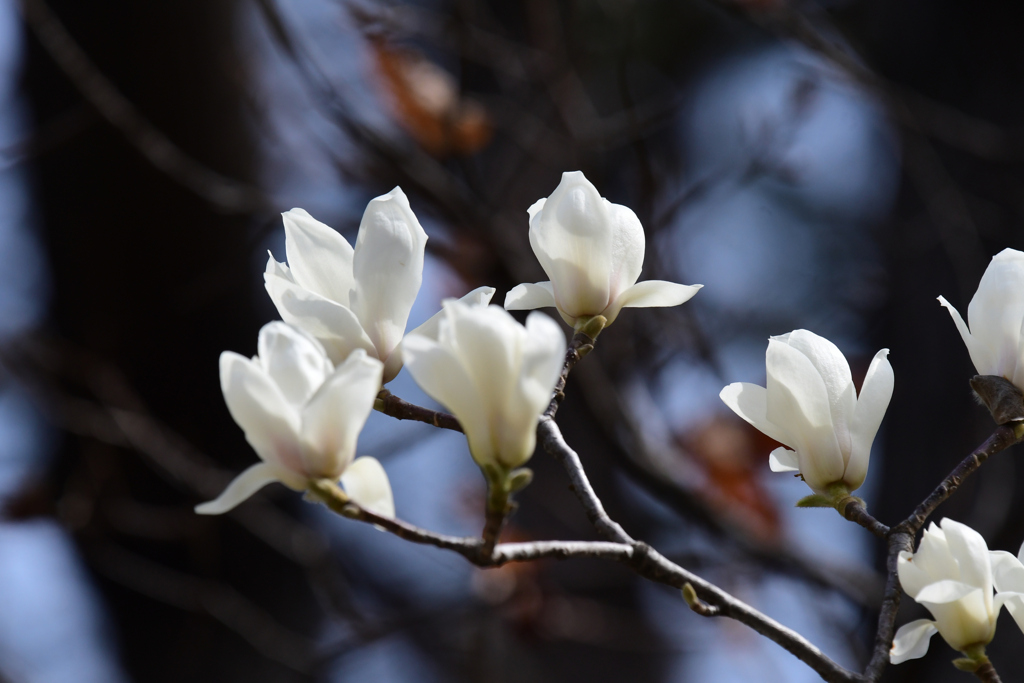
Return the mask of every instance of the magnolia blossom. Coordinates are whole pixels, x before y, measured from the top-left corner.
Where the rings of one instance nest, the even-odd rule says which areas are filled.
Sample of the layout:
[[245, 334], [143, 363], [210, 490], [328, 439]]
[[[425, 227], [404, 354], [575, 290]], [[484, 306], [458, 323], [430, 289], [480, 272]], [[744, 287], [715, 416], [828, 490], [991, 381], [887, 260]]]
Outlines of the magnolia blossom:
[[414, 332], [407, 336], [404, 345], [405, 363], [414, 379], [425, 392], [453, 413], [465, 431], [473, 458], [483, 467], [494, 467], [507, 472], [525, 463], [534, 452], [538, 419], [549, 402], [561, 369], [566, 346], [562, 331], [551, 318], [539, 313], [530, 314], [524, 327], [498, 306], [469, 305], [461, 301], [448, 300], [444, 305], [435, 338]]
[[893, 389], [893, 371], [887, 359], [888, 349], [878, 351], [870, 365], [858, 399], [847, 360], [833, 343], [804, 329], [770, 338], [766, 356], [767, 387], [744, 383], [729, 384], [719, 396], [737, 414], [769, 437], [785, 445], [773, 451], [769, 459], [771, 470], [778, 472], [799, 472], [807, 484], [818, 494], [833, 496], [837, 486], [849, 493], [860, 487], [866, 476], [872, 443], [888, 405]]
[[357, 348], [385, 363], [383, 382], [392, 380], [402, 368], [401, 353], [396, 350], [403, 337], [410, 312], [421, 285], [426, 236], [401, 189], [397, 188], [369, 202], [362, 218], [354, 249], [340, 233], [313, 218], [303, 209], [293, 209], [283, 214], [286, 238], [287, 265], [270, 257], [265, 274], [266, 288], [283, 319], [316, 337], [323, 345], [332, 361], [339, 363]]
[[984, 538], [971, 528], [947, 518], [942, 520], [938, 526], [933, 523], [925, 531], [916, 553], [901, 552], [898, 561], [898, 576], [904, 591], [931, 612], [935, 620], [921, 619], [906, 624], [897, 631], [890, 654], [892, 664], [922, 657], [927, 651], [931, 636], [938, 632], [952, 648], [965, 653], [971, 646], [983, 646], [992, 640], [1000, 607], [1007, 596], [993, 597], [993, 564]]
[[280, 321], [266, 324], [259, 334], [258, 355], [251, 359], [226, 350], [220, 357], [220, 381], [228, 410], [261, 460], [236, 477], [216, 500], [195, 507], [199, 514], [217, 514], [229, 511], [271, 481], [278, 481], [295, 490], [306, 489], [316, 479], [340, 480], [351, 498], [365, 508], [386, 516], [395, 516], [390, 484], [380, 463], [372, 457], [354, 458], [357, 438], [373, 407], [380, 385], [383, 363], [357, 348], [336, 370], [319, 341], [303, 332]]
[[528, 209], [530, 219], [529, 242], [550, 281], [517, 286], [507, 294], [504, 306], [509, 310], [523, 310], [554, 306], [567, 323], [575, 326], [578, 320], [600, 315], [613, 322], [623, 307], [654, 307], [679, 305], [690, 299], [701, 287], [654, 280], [637, 283], [644, 261], [645, 237], [641, 223], [632, 209], [605, 200], [580, 171], [563, 173], [561, 182], [550, 197], [538, 201]]
[[938, 299], [941, 305], [948, 309], [965, 343], [978, 374], [1000, 376], [1024, 391], [1024, 338], [1021, 333], [1024, 322], [1024, 253], [1011, 249], [1004, 249], [991, 260], [968, 307], [969, 328], [955, 308], [940, 295]]

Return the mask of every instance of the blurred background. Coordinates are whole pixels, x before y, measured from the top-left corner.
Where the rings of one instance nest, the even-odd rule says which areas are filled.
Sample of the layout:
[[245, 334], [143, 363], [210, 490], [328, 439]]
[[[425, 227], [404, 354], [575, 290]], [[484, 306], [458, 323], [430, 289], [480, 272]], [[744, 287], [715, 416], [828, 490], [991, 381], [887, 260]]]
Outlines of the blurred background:
[[[783, 650], [736, 623], [694, 616], [675, 591], [638, 580], [621, 565], [589, 561], [548, 562], [483, 571], [437, 549], [418, 547], [330, 514], [275, 484], [223, 518], [201, 518], [191, 511], [255, 458], [223, 404], [216, 367], [222, 349], [254, 354], [258, 328], [277, 316], [261, 283], [268, 250], [284, 260], [280, 211], [300, 206], [353, 240], [366, 201], [400, 184], [430, 237], [424, 283], [409, 328], [438, 310], [440, 300], [489, 283], [499, 303], [514, 284], [545, 279], [527, 241], [527, 206], [552, 192], [564, 171], [581, 169], [608, 199], [636, 210], [649, 239], [643, 277], [706, 285], [685, 307], [627, 310], [573, 374], [559, 421], [611, 513], [630, 533], [804, 634], [840, 663], [860, 669], [869, 655], [883, 579], [878, 541], [829, 510], [794, 510], [806, 486], [766, 467], [771, 443], [729, 413], [716, 394], [734, 380], [763, 383], [766, 337], [805, 327], [838, 343], [860, 380], [877, 348], [890, 347], [897, 385], [863, 493], [884, 523], [902, 519], [993, 427], [970, 395], [970, 360], [938, 294], [964, 311], [990, 256], [1006, 247], [1024, 248], [1024, 24], [1012, 3], [860, 0], [422, 0], [179, 0], [173, 3], [51, 0], [0, 1], [0, 676], [11, 683], [231, 682], [814, 681], [817, 677]], [[399, 517], [438, 531], [474, 535], [482, 525], [484, 485], [461, 436], [373, 415], [358, 450], [380, 458], [392, 480]], [[994, 548], [1016, 552], [1024, 539], [1024, 474], [1012, 450], [992, 460], [936, 513], [974, 526]], [[541, 452], [506, 536], [512, 539], [595, 538], [559, 467]], [[887, 669], [884, 681], [965, 681], [937, 637], [927, 658]], [[1006, 614], [989, 653], [1006, 681], [1024, 680], [1021, 633]], [[414, 403], [431, 404], [404, 372], [388, 388]], [[899, 625], [925, 614], [905, 598]]]

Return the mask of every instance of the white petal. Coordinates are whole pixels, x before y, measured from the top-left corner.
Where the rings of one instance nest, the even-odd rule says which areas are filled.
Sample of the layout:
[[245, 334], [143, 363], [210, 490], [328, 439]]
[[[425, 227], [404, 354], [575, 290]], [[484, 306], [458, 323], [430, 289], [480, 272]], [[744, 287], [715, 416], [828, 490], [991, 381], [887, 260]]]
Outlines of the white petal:
[[1024, 593], [1018, 592], [1002, 592], [995, 597], [995, 605], [996, 611], [1004, 605], [1014, 619], [1020, 629], [1024, 632]]
[[916, 597], [925, 587], [934, 581], [928, 572], [916, 561], [916, 557], [912, 553], [905, 551], [901, 551], [898, 557], [897, 565], [898, 577], [903, 590], [912, 598]]
[[1017, 557], [1005, 551], [990, 551], [990, 559], [992, 567], [994, 585], [997, 591], [1002, 592], [1008, 591], [1015, 592], [1024, 592], [1024, 566]]
[[519, 284], [507, 293], [504, 303], [505, 310], [531, 310], [539, 308], [556, 306], [554, 295], [551, 282], [541, 282], [539, 283], [527, 283]]
[[958, 311], [943, 297], [939, 295], [938, 300], [941, 306], [945, 307], [949, 312], [963, 340], [978, 374], [992, 374], [996, 372], [995, 363], [989, 352], [980, 341], [974, 338]]
[[354, 349], [361, 348], [376, 356], [376, 348], [361, 326], [358, 319], [350, 309], [274, 274], [268, 273], [264, 275], [266, 288], [279, 313], [285, 322], [300, 328], [314, 337], [323, 345], [332, 362], [337, 363], [343, 362]]
[[608, 318], [609, 324], [614, 321], [622, 308], [627, 307], [670, 307], [679, 305], [690, 300], [704, 285], [685, 285], [659, 280], [648, 280], [633, 285], [622, 291], [609, 307], [604, 314]]
[[224, 351], [220, 357], [220, 381], [226, 404], [234, 420], [243, 430], [247, 440], [262, 460], [268, 463], [285, 467], [295, 472], [302, 472], [298, 438], [299, 416], [282, 395], [275, 383], [257, 363], [233, 352]]
[[980, 592], [981, 588], [959, 581], [946, 579], [926, 585], [914, 598], [919, 603], [928, 605], [933, 604], [940, 605], [960, 601], [976, 591]]
[[207, 515], [221, 514], [232, 509], [250, 497], [257, 491], [273, 481], [281, 481], [281, 469], [267, 463], [259, 463], [249, 467], [232, 480], [225, 490], [214, 500], [195, 506], [195, 513]]
[[866, 477], [872, 444], [891, 399], [894, 385], [894, 375], [891, 365], [887, 359], [888, 349], [881, 349], [874, 357], [868, 369], [856, 404], [850, 429], [852, 449], [844, 480], [854, 488], [859, 487]]
[[476, 399], [477, 387], [472, 379], [453, 351], [443, 346], [438, 342], [420, 335], [408, 335], [403, 342], [403, 354], [405, 366], [421, 389], [455, 416], [462, 426], [470, 443], [471, 452], [478, 462], [494, 462], [494, 454], [490, 447], [490, 425], [485, 406]]
[[612, 224], [612, 270], [609, 286], [612, 302], [627, 289], [635, 284], [641, 273], [645, 254], [646, 240], [642, 225], [638, 217], [629, 207], [605, 201], [607, 205], [609, 218]]
[[[485, 306], [489, 304], [496, 290], [492, 287], [482, 286], [472, 290], [457, 301], [473, 306]], [[416, 334], [437, 340], [440, 323], [444, 316], [443, 305], [442, 310], [437, 312], [422, 324], [407, 334]], [[384, 379], [385, 384], [393, 379], [402, 368], [402, 343], [400, 343], [388, 358], [385, 364]]]
[[304, 408], [302, 415], [302, 439], [305, 447], [303, 455], [308, 476], [336, 479], [352, 460], [359, 434], [368, 418], [381, 385], [383, 364], [360, 350], [356, 350], [324, 383]]
[[313, 218], [304, 209], [294, 209], [282, 214], [285, 229], [287, 260], [294, 279], [300, 286], [345, 306], [349, 305], [349, 295], [354, 285], [353, 274], [353, 249], [341, 234]]
[[609, 203], [601, 197], [597, 190], [579, 171], [563, 173], [561, 182], [540, 210], [533, 213], [530, 223], [530, 242], [535, 254], [550, 279], [559, 309], [571, 317], [601, 314], [611, 302], [610, 281], [612, 273], [613, 222], [608, 210]]
[[783, 447], [781, 447], [772, 451], [769, 456], [769, 465], [772, 472], [799, 472], [799, 462], [797, 454], [793, 451]]
[[352, 300], [352, 307], [367, 334], [377, 348], [379, 358], [387, 358], [402, 339], [411, 309], [421, 286], [425, 246], [427, 237], [401, 189], [396, 187], [389, 193], [370, 201], [364, 213], [356, 242], [353, 269], [356, 285]]
[[366, 509], [379, 515], [391, 518], [395, 518], [395, 509], [392, 490], [385, 470], [377, 459], [367, 456], [363, 456], [355, 459], [345, 470], [341, 476], [341, 482], [346, 492], [354, 502]]
[[811, 362], [820, 375], [828, 394], [832, 423], [840, 449], [848, 462], [851, 447], [850, 426], [856, 405], [856, 393], [848, 362], [836, 345], [827, 339], [806, 330], [798, 329], [787, 335], [785, 343], [803, 353]]
[[280, 321], [274, 321], [263, 326], [259, 333], [258, 354], [261, 366], [275, 383], [285, 399], [297, 409], [303, 405], [333, 370], [333, 365], [327, 357], [324, 348], [317, 340], [297, 328]]
[[972, 528], [945, 517], [940, 523], [943, 530], [952, 555], [956, 558], [960, 572], [960, 580], [971, 585], [981, 588], [988, 597], [987, 606], [991, 606], [991, 595], [993, 583], [992, 569], [986, 540]]
[[927, 619], [920, 619], [904, 625], [896, 633], [890, 653], [890, 663], [899, 664], [905, 661], [923, 657], [927, 652], [931, 637], [938, 632], [935, 622]]
[[821, 493], [828, 485], [842, 480], [845, 469], [845, 462], [833, 429], [828, 393], [820, 374], [806, 355], [785, 343], [771, 338], [766, 355], [767, 385], [767, 401], [766, 416], [769, 421], [783, 427], [795, 443], [789, 443], [799, 456], [801, 474], [812, 489]]
[[1019, 358], [1021, 324], [1024, 319], [1024, 253], [1011, 249], [1005, 249], [993, 258], [982, 277], [977, 290], [968, 307], [968, 319], [973, 337], [987, 351], [992, 365], [984, 372], [979, 367], [979, 373], [998, 375], [1012, 379]]
[[767, 410], [767, 393], [765, 388], [751, 383], [734, 383], [725, 387], [720, 393], [721, 400], [739, 416], [760, 431], [774, 440], [792, 447], [792, 439], [786, 430], [769, 421], [766, 416]]

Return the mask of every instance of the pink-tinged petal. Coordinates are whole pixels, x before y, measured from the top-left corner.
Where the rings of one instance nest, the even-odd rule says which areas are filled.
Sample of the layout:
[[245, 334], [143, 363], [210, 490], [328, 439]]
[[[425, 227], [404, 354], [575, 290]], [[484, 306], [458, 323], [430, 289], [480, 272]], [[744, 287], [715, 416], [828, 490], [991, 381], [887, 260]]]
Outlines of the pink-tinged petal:
[[[227, 488], [214, 500], [195, 506], [195, 513], [207, 515], [221, 514], [229, 511], [246, 500], [259, 490], [268, 484], [277, 481], [284, 483], [285, 478], [294, 485], [297, 479], [280, 468], [267, 463], [259, 463], [249, 467], [231, 481]], [[298, 486], [290, 486], [301, 490], [302, 484]]]
[[944, 297], [938, 296], [939, 304], [948, 310], [963, 340], [978, 374], [997, 374], [995, 362], [988, 350], [982, 343], [972, 335], [958, 311], [944, 298]]
[[927, 619], [920, 619], [904, 625], [896, 633], [890, 652], [890, 662], [895, 665], [906, 661], [923, 657], [927, 652], [931, 637], [938, 632], [935, 622]]
[[284, 322], [275, 321], [265, 325], [259, 332], [258, 357], [261, 366], [274, 382], [286, 400], [298, 410], [318, 388], [333, 370], [333, 366], [320, 342], [301, 330]]
[[740, 417], [760, 431], [774, 440], [792, 447], [794, 446], [793, 440], [788, 432], [783, 428], [767, 420], [767, 393], [765, 388], [751, 383], [734, 383], [725, 387], [720, 393], [721, 400]]
[[306, 289], [348, 307], [350, 293], [354, 286], [353, 271], [353, 249], [341, 234], [315, 219], [302, 209], [294, 209], [282, 214], [285, 229], [287, 260], [295, 282]]
[[527, 283], [519, 284], [507, 293], [504, 303], [505, 310], [530, 310], [547, 307], [555, 307], [556, 303], [551, 282], [541, 282], [539, 283]]
[[794, 451], [781, 447], [772, 451], [769, 456], [769, 464], [771, 471], [779, 473], [790, 472], [799, 472], [799, 460], [797, 455]]
[[835, 344], [825, 338], [803, 329], [799, 329], [779, 338], [785, 338], [785, 343], [801, 352], [811, 361], [825, 385], [828, 395], [833, 427], [841, 450], [847, 460], [851, 450], [850, 426], [856, 405], [856, 393], [849, 365], [845, 357]]
[[618, 296], [604, 313], [609, 323], [613, 322], [623, 307], [670, 307], [679, 305], [690, 300], [704, 285], [685, 285], [659, 280], [647, 280], [633, 285], [627, 288]]
[[767, 401], [766, 416], [769, 421], [784, 428], [794, 442], [789, 444], [797, 453], [800, 460], [800, 471], [808, 485], [817, 492], [824, 492], [829, 485], [842, 480], [846, 464], [834, 432], [828, 394], [820, 374], [805, 354], [783, 342], [770, 338], [766, 358], [767, 382]]
[[377, 357], [386, 359], [403, 338], [411, 309], [421, 286], [425, 247], [427, 236], [411, 209], [407, 198], [400, 188], [396, 187], [389, 193], [371, 200], [364, 213], [356, 241], [353, 270], [356, 284], [350, 306], [356, 314], [363, 328], [378, 350]]
[[894, 386], [894, 373], [887, 357], [889, 349], [881, 349], [874, 357], [867, 372], [856, 404], [850, 429], [852, 449], [844, 480], [854, 488], [860, 487], [867, 474], [872, 444], [891, 399]]
[[365, 509], [382, 516], [391, 518], [395, 518], [395, 508], [392, 490], [385, 470], [377, 459], [367, 456], [363, 456], [355, 459], [345, 470], [341, 476], [341, 483], [349, 497], [357, 504]]
[[298, 438], [299, 418], [298, 413], [285, 399], [274, 382], [257, 363], [236, 353], [226, 351], [220, 355], [220, 374], [221, 386], [225, 401], [233, 419], [244, 431], [246, 439], [261, 459], [268, 463], [301, 472]]
[[381, 362], [358, 349], [330, 376], [313, 396], [302, 411], [303, 458], [308, 476], [337, 479], [354, 457], [357, 439], [372, 409], [381, 385], [383, 366]]
[[274, 274], [268, 273], [264, 275], [266, 288], [280, 315], [285, 322], [300, 328], [314, 337], [323, 345], [331, 361], [336, 364], [343, 362], [354, 349], [362, 348], [373, 356], [377, 356], [377, 349], [360, 324], [358, 319], [350, 309]]

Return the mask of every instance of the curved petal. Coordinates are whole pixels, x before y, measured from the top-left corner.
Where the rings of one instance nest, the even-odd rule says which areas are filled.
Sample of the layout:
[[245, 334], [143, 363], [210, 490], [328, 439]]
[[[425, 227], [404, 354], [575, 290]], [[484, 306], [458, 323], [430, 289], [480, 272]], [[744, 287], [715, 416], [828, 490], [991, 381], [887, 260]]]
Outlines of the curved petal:
[[739, 416], [760, 431], [774, 440], [791, 447], [795, 446], [793, 440], [787, 430], [769, 421], [766, 416], [767, 412], [767, 394], [766, 389], [755, 384], [738, 382], [726, 386], [720, 393], [721, 400]]
[[298, 439], [299, 415], [288, 403], [272, 380], [257, 363], [234, 352], [224, 351], [220, 357], [220, 381], [226, 404], [232, 417], [245, 433], [246, 439], [261, 459], [268, 463], [285, 467], [297, 472], [301, 471]]
[[993, 582], [996, 590], [1002, 593], [1007, 591], [1016, 592], [1024, 592], [1024, 566], [1017, 557], [1006, 551], [990, 551], [989, 555], [993, 574]]
[[376, 348], [361, 326], [358, 319], [350, 309], [274, 274], [266, 273], [264, 277], [266, 288], [280, 315], [285, 322], [300, 328], [314, 337], [323, 345], [331, 361], [336, 364], [343, 362], [354, 349], [362, 348], [372, 355], [377, 356]]
[[327, 357], [324, 348], [316, 339], [295, 327], [279, 321], [273, 321], [263, 326], [259, 332], [258, 355], [260, 365], [275, 383], [285, 399], [298, 410], [320, 386], [333, 369], [333, 365]]
[[943, 296], [939, 296], [938, 300], [941, 306], [945, 307], [949, 312], [963, 340], [978, 374], [995, 374], [996, 369], [995, 364], [987, 348], [982, 345], [980, 341], [973, 336], [959, 313]]
[[905, 661], [923, 657], [927, 652], [931, 637], [938, 632], [935, 622], [927, 619], [920, 619], [903, 625], [896, 633], [890, 652], [890, 663], [899, 664]]
[[1018, 592], [1002, 592], [995, 597], [995, 609], [997, 610], [1005, 606], [1021, 630], [1024, 631], [1024, 593]]
[[411, 309], [421, 286], [425, 246], [427, 237], [401, 189], [397, 187], [387, 194], [370, 201], [363, 215], [355, 247], [353, 272], [356, 283], [352, 298], [352, 307], [365, 331], [377, 349], [379, 358], [387, 358], [402, 339]]
[[781, 447], [772, 451], [769, 456], [769, 465], [772, 472], [799, 472], [799, 462], [797, 454], [793, 451], [783, 447]]
[[315, 219], [302, 209], [292, 209], [282, 215], [285, 230], [287, 260], [295, 282], [305, 288], [346, 307], [349, 303], [349, 297], [354, 285], [353, 274], [353, 249], [341, 234]]
[[986, 541], [978, 532], [968, 526], [945, 517], [940, 523], [952, 554], [956, 559], [960, 573], [960, 580], [973, 586], [981, 588], [986, 595], [986, 603], [991, 612], [991, 597], [993, 582], [991, 563]]
[[858, 488], [865, 479], [868, 469], [872, 444], [891, 399], [894, 385], [894, 373], [887, 357], [889, 349], [881, 349], [874, 357], [868, 369], [856, 404], [850, 429], [851, 441], [851, 452], [844, 479], [853, 489]]
[[374, 401], [381, 387], [383, 363], [366, 355], [365, 351], [357, 349], [324, 383], [308, 402], [302, 412], [302, 426], [303, 456], [307, 474], [311, 477], [337, 479], [353, 458], [358, 437], [373, 408]]
[[612, 261], [613, 223], [608, 209], [609, 203], [601, 197], [597, 190], [579, 171], [563, 173], [561, 182], [542, 207], [532, 214], [529, 234], [531, 247], [550, 279], [559, 309], [573, 317], [602, 314], [611, 301], [610, 282], [614, 265]]
[[842, 480], [845, 470], [845, 462], [833, 429], [828, 393], [821, 376], [808, 357], [798, 350], [781, 341], [770, 339], [766, 357], [767, 381], [767, 399], [766, 417], [772, 423], [783, 426], [795, 443], [787, 444], [793, 447], [800, 459], [800, 471], [808, 485], [820, 493], [829, 485]]
[[982, 588], [959, 581], [946, 579], [926, 585], [914, 598], [916, 602], [927, 605], [938, 605], [951, 603], [959, 601], [977, 591], [980, 592]]
[[844, 460], [848, 463], [851, 447], [850, 427], [856, 405], [856, 393], [849, 365], [845, 357], [835, 344], [825, 338], [803, 329], [798, 329], [784, 336], [788, 345], [798, 350], [806, 356], [818, 372], [826, 388], [828, 396], [833, 428], [840, 448], [844, 455]]
[[973, 338], [988, 351], [991, 365], [987, 372], [979, 369], [979, 373], [998, 375], [1012, 379], [1019, 358], [1021, 322], [1024, 318], [1024, 253], [1011, 249], [1005, 249], [994, 256], [982, 277], [977, 290], [968, 307], [968, 318]]
[[928, 585], [933, 582], [933, 578], [916, 560], [912, 553], [905, 551], [900, 551], [897, 562], [897, 571], [899, 580], [903, 589], [911, 598], [915, 598]]
[[[258, 463], [249, 467], [232, 480], [224, 491], [214, 500], [195, 506], [195, 513], [207, 515], [220, 514], [229, 511], [250, 497], [257, 491], [272, 482], [282, 480], [282, 473], [280, 468], [267, 463]], [[288, 479], [295, 480], [285, 475]]]
[[[472, 306], [485, 306], [489, 304], [496, 290], [492, 287], [482, 286], [472, 290], [457, 301]], [[416, 334], [436, 340], [438, 336], [440, 323], [444, 316], [443, 302], [440, 310], [419, 326], [407, 334]], [[384, 377], [384, 383], [391, 381], [400, 371], [402, 367], [402, 343], [399, 344], [385, 362]]]
[[505, 310], [530, 310], [547, 307], [555, 307], [556, 303], [551, 282], [541, 282], [539, 283], [527, 283], [519, 284], [507, 293], [504, 303]]
[[641, 273], [645, 254], [646, 240], [642, 225], [636, 214], [628, 207], [603, 200], [607, 205], [607, 212], [612, 225], [612, 242], [611, 247], [612, 271], [609, 283], [610, 297], [613, 301], [623, 292], [635, 284]]
[[341, 476], [341, 483], [347, 493], [353, 501], [365, 509], [382, 516], [395, 518], [395, 509], [392, 490], [386, 472], [378, 460], [369, 456], [363, 456], [355, 459], [345, 470]]
[[649, 280], [635, 284], [623, 290], [603, 314], [608, 320], [609, 324], [614, 321], [622, 308], [627, 307], [666, 307], [677, 306], [691, 299], [704, 285], [685, 285], [659, 280]]

